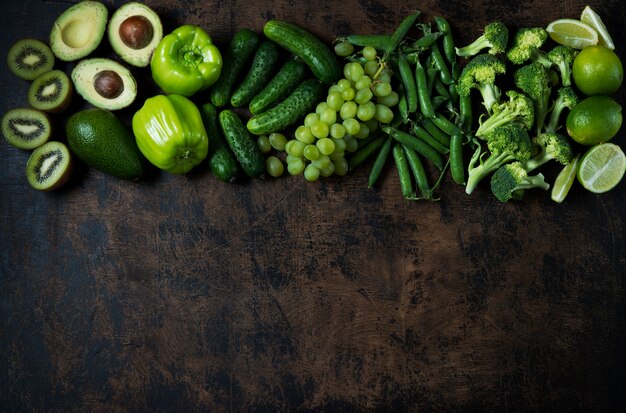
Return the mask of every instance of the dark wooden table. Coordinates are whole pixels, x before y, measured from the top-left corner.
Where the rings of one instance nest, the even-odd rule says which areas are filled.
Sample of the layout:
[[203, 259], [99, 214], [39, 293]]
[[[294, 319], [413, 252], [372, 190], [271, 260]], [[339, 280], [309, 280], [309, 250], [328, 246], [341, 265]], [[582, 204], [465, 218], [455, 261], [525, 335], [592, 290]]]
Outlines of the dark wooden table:
[[[125, 182], [81, 166], [67, 187], [51, 194], [30, 189], [23, 173], [28, 154], [0, 141], [0, 411], [7, 412], [412, 411], [573, 411], [616, 412], [626, 410], [626, 272], [626, 183], [600, 197], [575, 186], [564, 204], [554, 204], [545, 193], [529, 192], [523, 202], [500, 204], [482, 187], [469, 197], [448, 179], [443, 183], [440, 202], [406, 202], [401, 196], [395, 171], [389, 170], [376, 190], [366, 188], [367, 167], [348, 176], [311, 183], [294, 177], [223, 184], [203, 168], [181, 177], [164, 173], [141, 183]], [[416, 6], [425, 22], [440, 14], [451, 21], [458, 43], [470, 42], [487, 22], [498, 18], [510, 25], [544, 25], [559, 17], [578, 17], [586, 3], [573, 0], [445, 2], [359, 1], [330, 2], [260, 1], [148, 1], [161, 16], [167, 32], [184, 22], [202, 25], [222, 47], [238, 27], [260, 31], [267, 18], [279, 18], [303, 25], [329, 42], [337, 35], [355, 32], [387, 33]], [[30, 35], [45, 39], [56, 16], [72, 2], [15, 0], [0, 3], [1, 56], [16, 39]], [[620, 0], [592, 3], [612, 32], [622, 57], [626, 16]], [[12, 76], [5, 67], [0, 78], [0, 112], [26, 104], [27, 83]], [[129, 118], [148, 91], [119, 116]], [[54, 137], [64, 140], [62, 115]], [[139, 79], [150, 79], [148, 70], [133, 70]], [[623, 131], [614, 141], [626, 147]], [[107, 0], [110, 11], [122, 2]], [[625, 104], [623, 89], [616, 98]], [[70, 111], [83, 105], [78, 98]]]

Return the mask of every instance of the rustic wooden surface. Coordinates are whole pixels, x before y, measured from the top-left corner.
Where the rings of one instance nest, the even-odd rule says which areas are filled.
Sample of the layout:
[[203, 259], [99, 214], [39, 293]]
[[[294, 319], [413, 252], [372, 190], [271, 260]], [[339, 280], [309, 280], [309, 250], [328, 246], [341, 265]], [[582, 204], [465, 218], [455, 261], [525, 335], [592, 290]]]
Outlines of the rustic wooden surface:
[[[484, 187], [471, 196], [447, 180], [438, 203], [403, 201], [394, 172], [388, 172], [377, 190], [366, 189], [366, 170], [312, 184], [296, 178], [223, 184], [202, 168], [180, 178], [163, 173], [142, 183], [125, 182], [82, 167], [66, 187], [54, 193], [40, 193], [28, 187], [23, 171], [28, 154], [0, 141], [0, 412], [114, 412], [445, 411], [626, 411], [626, 354], [625, 247], [626, 185], [599, 197], [575, 187], [562, 205], [555, 204], [544, 194], [529, 194], [522, 203], [499, 204]], [[267, 19], [275, 17], [301, 24], [330, 42], [336, 35], [354, 32], [388, 33], [414, 6], [422, 10], [424, 22], [441, 13], [451, 22], [459, 43], [471, 40], [488, 20], [501, 19], [511, 25], [544, 25], [558, 17], [577, 17], [586, 3], [577, 0], [408, 2], [398, 1], [151, 1], [146, 2], [161, 14], [167, 32], [184, 22], [202, 25], [223, 46], [238, 27], [260, 30]], [[16, 39], [30, 35], [45, 39], [55, 17], [71, 3], [59, 1], [12, 0], [0, 3], [1, 56]], [[0, 112], [26, 104], [27, 83], [15, 79], [4, 67], [0, 81]], [[625, 11], [619, 0], [592, 3], [613, 33], [623, 57]], [[64, 140], [61, 116], [55, 138]], [[147, 70], [134, 70], [139, 79], [146, 79]], [[626, 147], [623, 131], [615, 140]], [[122, 2], [108, 0], [110, 11]], [[139, 103], [120, 115], [129, 116]]]

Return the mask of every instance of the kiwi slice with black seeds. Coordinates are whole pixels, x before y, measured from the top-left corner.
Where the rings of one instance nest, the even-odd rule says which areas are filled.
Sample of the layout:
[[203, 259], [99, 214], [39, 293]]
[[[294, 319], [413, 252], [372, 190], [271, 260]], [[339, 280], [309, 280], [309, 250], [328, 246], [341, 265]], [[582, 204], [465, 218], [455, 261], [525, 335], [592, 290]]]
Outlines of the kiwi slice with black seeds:
[[4, 138], [11, 145], [17, 148], [27, 150], [32, 150], [40, 146], [48, 141], [51, 135], [51, 126], [49, 118], [47, 114], [39, 110], [28, 108], [17, 108], [6, 112], [2, 118], [1, 127]]
[[32, 83], [28, 92], [28, 102], [33, 108], [47, 112], [56, 113], [61, 112], [66, 109], [70, 102], [73, 92], [73, 88], [72, 83], [66, 73], [60, 70], [52, 70], [36, 78]]
[[49, 141], [33, 151], [27, 162], [26, 169], [26, 176], [29, 183], [34, 189], [45, 191], [50, 191], [58, 188], [64, 184], [70, 178], [73, 161], [69, 150], [64, 143], [56, 141]]
[[52, 70], [55, 62], [53, 53], [48, 45], [39, 40], [30, 38], [17, 41], [10, 49], [7, 56], [7, 63], [12, 73], [21, 78], [26, 80], [31, 81], [43, 74]]

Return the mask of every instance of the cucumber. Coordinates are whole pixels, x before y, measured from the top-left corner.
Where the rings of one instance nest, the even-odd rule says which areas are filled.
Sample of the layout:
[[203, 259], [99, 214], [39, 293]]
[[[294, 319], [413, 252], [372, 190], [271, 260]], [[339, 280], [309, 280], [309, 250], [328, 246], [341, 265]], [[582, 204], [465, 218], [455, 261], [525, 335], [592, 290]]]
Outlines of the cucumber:
[[233, 37], [224, 55], [222, 70], [220, 76], [214, 85], [210, 88], [210, 100], [216, 107], [221, 107], [230, 102], [231, 95], [237, 81], [246, 64], [256, 49], [260, 41], [260, 36], [251, 30], [247, 29], [240, 29]]
[[323, 98], [326, 93], [326, 88], [318, 79], [307, 79], [300, 84], [287, 98], [272, 108], [262, 113], [253, 116], [247, 123], [247, 129], [252, 133], [256, 135], [262, 135], [282, 131], [293, 124], [300, 118], [312, 111], [315, 107]]
[[214, 176], [225, 182], [233, 182], [239, 174], [240, 168], [237, 160], [225, 141], [221, 129], [218, 119], [218, 115], [216, 107], [212, 103], [207, 103], [201, 106], [201, 112], [202, 118], [209, 140], [209, 167]]
[[291, 59], [285, 63], [279, 71], [271, 80], [262, 91], [257, 94], [251, 101], [249, 105], [249, 109], [252, 114], [257, 114], [265, 111], [284, 99], [305, 79], [307, 72], [307, 67], [300, 59]]
[[341, 68], [339, 62], [331, 48], [310, 32], [294, 24], [277, 20], [270, 20], [264, 26], [264, 35], [286, 49], [294, 55], [298, 57], [309, 66], [315, 77], [327, 84], [333, 84], [341, 77]]
[[257, 144], [252, 138], [239, 116], [231, 110], [226, 109], [219, 113], [219, 118], [220, 126], [229, 146], [243, 170], [249, 177], [259, 177], [265, 170], [265, 163], [264, 156]]
[[263, 89], [271, 79], [274, 74], [279, 63], [280, 53], [279, 46], [271, 40], [265, 40], [260, 45], [256, 51], [249, 70], [245, 77], [233, 93], [231, 99], [231, 105], [234, 107], [240, 107], [249, 103], [255, 95]]

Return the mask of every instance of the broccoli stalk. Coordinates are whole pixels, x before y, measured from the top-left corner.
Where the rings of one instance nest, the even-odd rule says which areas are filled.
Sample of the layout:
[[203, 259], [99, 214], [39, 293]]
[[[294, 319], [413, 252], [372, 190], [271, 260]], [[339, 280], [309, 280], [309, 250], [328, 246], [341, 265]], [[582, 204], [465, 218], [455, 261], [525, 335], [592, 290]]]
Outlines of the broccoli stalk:
[[531, 63], [516, 70], [514, 74], [514, 78], [516, 86], [533, 100], [534, 105], [535, 123], [537, 134], [542, 132], [549, 107], [549, 102], [552, 88], [550, 70], [539, 63]]
[[487, 147], [490, 153], [486, 159], [483, 159], [485, 154], [481, 149], [477, 149], [468, 166], [468, 176], [466, 186], [466, 193], [471, 194], [482, 180], [501, 166], [507, 163], [514, 161], [526, 162], [530, 158], [531, 152], [531, 142], [527, 131], [521, 126], [514, 124], [508, 124], [497, 128], [487, 137]]
[[489, 49], [487, 53], [494, 54], [499, 54], [505, 52], [508, 41], [508, 28], [502, 22], [496, 21], [486, 25], [483, 31], [483, 34], [467, 45], [459, 48], [455, 48], [457, 56], [468, 57], [476, 55], [485, 49]]
[[565, 86], [559, 89], [557, 93], [557, 97], [555, 101], [549, 117], [544, 129], [547, 132], [555, 132], [558, 127], [561, 114], [566, 108], [571, 110], [578, 102], [578, 97], [575, 91], [570, 87]]
[[563, 45], [558, 45], [548, 52], [547, 57], [559, 70], [561, 79], [562, 86], [571, 86], [571, 68], [574, 60], [578, 53], [578, 51], [570, 47]]
[[527, 171], [520, 162], [515, 161], [500, 167], [499, 169], [495, 171], [491, 178], [491, 190], [498, 200], [502, 202], [506, 202], [512, 199], [520, 200], [527, 189], [538, 188], [548, 190], [550, 186], [545, 180], [544, 176], [540, 173], [536, 175], [528, 175]]
[[549, 161], [554, 160], [563, 165], [566, 165], [570, 163], [573, 157], [573, 151], [567, 138], [563, 135], [551, 132], [541, 134], [535, 137], [531, 141], [534, 147], [539, 148], [539, 152], [523, 163], [524, 168], [527, 172], [531, 172]]
[[481, 54], [471, 59], [463, 69], [459, 77], [457, 84], [457, 90], [460, 95], [465, 96], [469, 96], [472, 89], [476, 89], [481, 93], [484, 105], [489, 113], [491, 113], [493, 105], [499, 103], [501, 93], [499, 88], [495, 83], [495, 79], [497, 75], [505, 73], [506, 67], [503, 61], [493, 55], [487, 54]]
[[515, 90], [511, 90], [505, 93], [509, 97], [509, 101], [494, 105], [492, 115], [480, 124], [475, 134], [478, 137], [483, 138], [491, 133], [496, 128], [503, 125], [511, 123], [516, 123], [528, 130], [534, 125], [534, 104], [532, 100], [524, 94]]
[[522, 28], [518, 29], [513, 38], [512, 44], [506, 54], [507, 57], [512, 63], [520, 65], [530, 61], [534, 63], [539, 63], [548, 68], [552, 67], [552, 63], [540, 49], [548, 38], [548, 34], [546, 30], [540, 27], [533, 27], [531, 28]]

